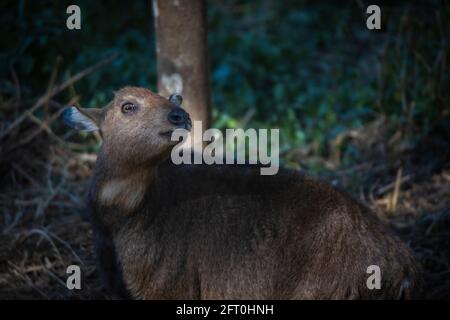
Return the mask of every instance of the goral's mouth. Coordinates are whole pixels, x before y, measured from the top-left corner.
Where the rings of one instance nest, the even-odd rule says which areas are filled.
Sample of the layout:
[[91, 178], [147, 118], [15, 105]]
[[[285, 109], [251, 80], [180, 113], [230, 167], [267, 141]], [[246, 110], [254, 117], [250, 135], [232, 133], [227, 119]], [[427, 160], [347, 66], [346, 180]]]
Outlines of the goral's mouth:
[[160, 136], [165, 136], [170, 137], [172, 134], [174, 130], [175, 129], [170, 129], [172, 130], [164, 131], [159, 133]]
[[183, 128], [189, 131], [191, 131], [192, 127], [192, 122], [189, 116], [186, 120], [187, 121], [183, 124], [185, 125], [182, 125]]
[[188, 131], [191, 131], [192, 126], [191, 121], [189, 118], [185, 123], [178, 126], [169, 130], [160, 132], [159, 134], [162, 136], [166, 136], [170, 137], [175, 130], [180, 129], [184, 129]]

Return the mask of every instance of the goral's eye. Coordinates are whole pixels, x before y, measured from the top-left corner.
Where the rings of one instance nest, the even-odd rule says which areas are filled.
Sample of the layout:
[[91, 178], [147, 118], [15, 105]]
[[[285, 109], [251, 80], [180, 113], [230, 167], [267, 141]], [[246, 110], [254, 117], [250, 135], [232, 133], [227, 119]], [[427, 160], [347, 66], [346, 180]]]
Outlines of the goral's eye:
[[128, 102], [122, 105], [121, 109], [123, 113], [128, 113], [136, 111], [138, 109], [136, 105], [132, 103]]

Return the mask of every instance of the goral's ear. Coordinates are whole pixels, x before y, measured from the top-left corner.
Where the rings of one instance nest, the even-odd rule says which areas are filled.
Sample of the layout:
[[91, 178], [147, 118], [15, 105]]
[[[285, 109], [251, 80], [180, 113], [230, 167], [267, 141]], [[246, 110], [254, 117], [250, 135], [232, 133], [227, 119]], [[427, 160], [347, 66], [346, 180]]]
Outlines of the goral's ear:
[[183, 100], [181, 95], [179, 94], [173, 94], [169, 97], [169, 101], [176, 105], [176, 106], [180, 107], [182, 103]]
[[105, 113], [103, 109], [90, 108], [90, 109], [72, 106], [66, 108], [63, 112], [63, 118], [65, 123], [72, 128], [83, 131], [94, 131], [99, 130], [101, 123], [104, 118], [104, 113]]

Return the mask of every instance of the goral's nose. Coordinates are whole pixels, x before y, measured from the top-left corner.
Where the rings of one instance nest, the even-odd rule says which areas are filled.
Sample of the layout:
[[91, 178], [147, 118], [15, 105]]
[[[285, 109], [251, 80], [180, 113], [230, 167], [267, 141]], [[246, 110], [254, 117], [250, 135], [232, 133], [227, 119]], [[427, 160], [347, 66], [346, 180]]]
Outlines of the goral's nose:
[[168, 121], [173, 124], [177, 126], [180, 126], [189, 127], [191, 122], [189, 116], [189, 114], [181, 108], [177, 107], [172, 110], [168, 115]]

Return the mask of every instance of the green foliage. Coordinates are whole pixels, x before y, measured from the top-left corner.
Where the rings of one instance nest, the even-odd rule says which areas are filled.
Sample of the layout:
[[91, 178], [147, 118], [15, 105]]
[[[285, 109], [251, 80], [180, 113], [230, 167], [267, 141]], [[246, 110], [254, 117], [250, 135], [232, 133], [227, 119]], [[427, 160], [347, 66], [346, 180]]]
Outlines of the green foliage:
[[[450, 102], [449, 39], [450, 22], [448, 8], [438, 0], [416, 5], [407, 2], [382, 7], [382, 31], [369, 31], [365, 26], [365, 9], [353, 1], [337, 4], [301, 1], [222, 1], [208, 1], [208, 19], [214, 127], [222, 128], [242, 126], [260, 128], [280, 128], [281, 148], [285, 150], [294, 148], [309, 149], [309, 156], [326, 156], [330, 152], [328, 142], [349, 129], [361, 127], [382, 115], [387, 117], [393, 127], [402, 129], [402, 138], [416, 144], [426, 134], [449, 135], [448, 107]], [[82, 105], [97, 106], [105, 104], [111, 97], [111, 92], [125, 85], [137, 85], [156, 89], [156, 66], [151, 1], [75, 1], [82, 9], [82, 31], [68, 31], [65, 27], [67, 1], [6, 1], [1, 6], [3, 26], [1, 35], [3, 39], [0, 94], [4, 101], [16, 93], [11, 69], [19, 76], [23, 97], [34, 97], [44, 92], [57, 57], [63, 57], [64, 78], [90, 65], [115, 52], [120, 56], [113, 63], [75, 84], [71, 93], [80, 94]], [[343, 163], [357, 159], [357, 150], [349, 147], [343, 150]]]
[[156, 89], [156, 56], [154, 46], [154, 35], [151, 6], [151, 2], [123, 1], [75, 1], [81, 7], [82, 30], [67, 30], [66, 25], [66, 8], [73, 2], [67, 1], [10, 1], [2, 5], [6, 28], [2, 28], [2, 37], [7, 45], [1, 52], [2, 63], [1, 68], [2, 75], [1, 94], [5, 96], [14, 94], [14, 86], [9, 73], [13, 67], [21, 81], [22, 90], [31, 96], [36, 96], [44, 92], [57, 58], [61, 57], [63, 61], [61, 69], [65, 70], [64, 79], [114, 53], [119, 53], [118, 58], [112, 63], [75, 84], [74, 91], [81, 96], [81, 104], [88, 106], [100, 106], [108, 102], [114, 90], [126, 85], [144, 86]]
[[[402, 4], [394, 7], [383, 7], [383, 31], [369, 31], [365, 26], [364, 10], [352, 2], [342, 6], [337, 5], [266, 1], [258, 2], [237, 2], [227, 5], [210, 6], [209, 14], [211, 35], [210, 42], [213, 70], [212, 76], [215, 107], [219, 110], [217, 125], [227, 127], [234, 123], [251, 108], [256, 108], [257, 112], [247, 126], [280, 127], [283, 148], [312, 146], [314, 155], [324, 155], [329, 151], [327, 142], [349, 129], [359, 127], [384, 114], [396, 127], [408, 123], [417, 131], [405, 133], [405, 139], [419, 139], [430, 132], [442, 118], [443, 109], [436, 108], [436, 103], [448, 108], [450, 96], [443, 88], [450, 88], [448, 66], [444, 66], [444, 61], [450, 59], [448, 47], [449, 34], [443, 30], [450, 30], [448, 11], [442, 10], [433, 2], [430, 6]], [[355, 159], [357, 150], [350, 146], [345, 152], [344, 158]]]

